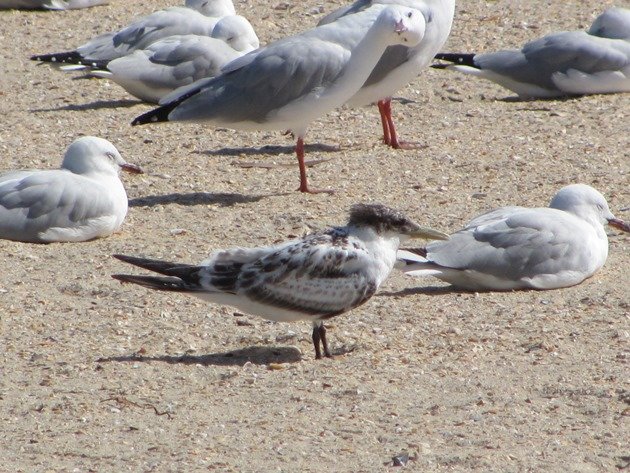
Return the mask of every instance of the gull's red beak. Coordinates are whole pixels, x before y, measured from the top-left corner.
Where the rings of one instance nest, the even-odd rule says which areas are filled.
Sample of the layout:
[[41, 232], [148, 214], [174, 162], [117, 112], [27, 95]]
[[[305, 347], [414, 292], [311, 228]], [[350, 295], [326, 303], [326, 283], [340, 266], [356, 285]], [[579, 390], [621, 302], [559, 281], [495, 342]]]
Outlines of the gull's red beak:
[[407, 31], [408, 29], [405, 25], [403, 19], [401, 19], [397, 21], [395, 25], [395, 32], [398, 33], [402, 33]]
[[129, 163], [125, 163], [120, 165], [120, 166], [122, 170], [127, 172], [136, 174], [140, 174], [144, 173], [142, 169], [138, 166], [134, 164]]
[[615, 218], [610, 218], [612, 219], [608, 219], [608, 224], [613, 227], [617, 228], [625, 232], [626, 232], [630, 233], [630, 224], [623, 221], [623, 220]]

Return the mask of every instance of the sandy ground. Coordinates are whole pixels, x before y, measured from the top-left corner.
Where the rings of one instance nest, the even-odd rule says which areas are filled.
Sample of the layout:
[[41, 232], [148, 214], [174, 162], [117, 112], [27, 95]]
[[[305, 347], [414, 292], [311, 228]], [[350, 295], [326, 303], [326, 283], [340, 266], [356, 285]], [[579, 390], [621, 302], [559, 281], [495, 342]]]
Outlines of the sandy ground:
[[[415, 280], [394, 273], [371, 302], [330, 322], [330, 341], [337, 355], [333, 360], [314, 361], [308, 323], [274, 324], [187, 297], [152, 292], [113, 281], [109, 274], [130, 269], [109, 256], [121, 252], [197, 263], [216, 248], [269, 244], [343, 221], [350, 204], [361, 201], [379, 201], [402, 209], [422, 223], [452, 232], [483, 209], [510, 204], [544, 206], [557, 189], [568, 183], [585, 182], [603, 191], [617, 216], [630, 220], [630, 95], [595, 96], [563, 101], [515, 101], [499, 86], [444, 71], [427, 70], [401, 93], [394, 110], [403, 137], [427, 144], [421, 151], [397, 152], [379, 145], [380, 126], [375, 108], [336, 111], [312, 125], [308, 138], [310, 158], [330, 160], [308, 170], [312, 185], [339, 189], [335, 195], [304, 195], [291, 191], [299, 184], [290, 138], [277, 133], [245, 133], [186, 124], [131, 128], [130, 119], [149, 109], [107, 81], [80, 79], [28, 61], [29, 54], [71, 49], [98, 33], [126, 24], [130, 18], [170, 5], [168, 1], [118, 1], [97, 9], [56, 13], [0, 12], [0, 169], [57, 167], [68, 144], [83, 133], [111, 139], [127, 160], [145, 167], [145, 176], [124, 176], [131, 204], [124, 230], [109, 238], [81, 244], [34, 245], [0, 241], [0, 470], [8, 472], [71, 471], [390, 472], [394, 455], [409, 454], [408, 471], [615, 472], [630, 465], [629, 292], [630, 239], [611, 230], [609, 262], [595, 277], [576, 287], [549, 292], [457, 293], [435, 279]], [[554, 30], [585, 28], [610, 1], [460, 1], [448, 51], [489, 50], [512, 46]], [[299, 31], [343, 1], [234, 2], [252, 22], [263, 42]], [[272, 169], [238, 167], [247, 162], [283, 164]]]

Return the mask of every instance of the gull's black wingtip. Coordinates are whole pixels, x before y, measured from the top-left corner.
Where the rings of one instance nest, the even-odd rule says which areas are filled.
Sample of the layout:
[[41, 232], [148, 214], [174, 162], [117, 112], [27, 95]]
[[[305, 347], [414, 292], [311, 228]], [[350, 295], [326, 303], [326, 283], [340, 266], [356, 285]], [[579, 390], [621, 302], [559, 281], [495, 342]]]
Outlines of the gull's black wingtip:
[[168, 116], [172, 110], [176, 107], [178, 103], [171, 103], [158, 107], [143, 114], [137, 117], [131, 122], [131, 126], [135, 126], [147, 124], [152, 123], [156, 123], [165, 122], [169, 121]]
[[[451, 53], [439, 53], [434, 56], [434, 59], [447, 61], [456, 65], [463, 65], [477, 68], [477, 67], [474, 61], [475, 54]], [[438, 68], [444, 68], [449, 65], [444, 65], [436, 64], [431, 67]]]
[[66, 51], [68, 52], [53, 53], [37, 55], [30, 56], [30, 60], [51, 63], [74, 64], [83, 64], [84, 59], [78, 51]]

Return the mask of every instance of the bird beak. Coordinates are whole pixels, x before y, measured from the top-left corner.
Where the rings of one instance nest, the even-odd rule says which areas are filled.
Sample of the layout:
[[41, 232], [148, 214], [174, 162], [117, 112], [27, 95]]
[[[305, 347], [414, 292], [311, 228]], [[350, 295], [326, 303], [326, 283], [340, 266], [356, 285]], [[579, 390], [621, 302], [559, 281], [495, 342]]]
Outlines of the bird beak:
[[407, 233], [407, 236], [411, 238], [419, 238], [431, 240], [447, 240], [450, 238], [449, 235], [443, 232], [426, 227], [416, 226], [414, 229]]
[[400, 34], [401, 33], [405, 32], [409, 29], [405, 26], [403, 19], [401, 19], [397, 21], [395, 25], [395, 32]]
[[142, 174], [144, 173], [142, 169], [138, 166], [134, 164], [128, 163], [124, 163], [120, 165], [120, 168], [124, 171], [135, 174]]
[[623, 221], [623, 220], [615, 218], [610, 218], [612, 219], [608, 219], [608, 224], [613, 227], [617, 228], [625, 232], [626, 232], [630, 233], [630, 224]]

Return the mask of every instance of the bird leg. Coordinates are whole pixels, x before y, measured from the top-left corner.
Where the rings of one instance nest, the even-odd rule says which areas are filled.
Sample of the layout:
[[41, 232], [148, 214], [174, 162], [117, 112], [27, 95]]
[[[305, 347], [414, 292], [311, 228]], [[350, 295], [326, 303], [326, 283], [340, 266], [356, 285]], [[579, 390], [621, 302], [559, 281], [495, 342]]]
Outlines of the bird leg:
[[333, 358], [329, 348], [326, 333], [326, 328], [322, 322], [315, 322], [313, 325], [312, 338], [315, 350], [315, 359], [321, 359], [322, 355], [320, 347], [320, 341], [324, 351], [324, 356], [328, 358]]
[[389, 146], [395, 149], [404, 149], [406, 150], [424, 148], [425, 146], [419, 143], [399, 140], [393, 120], [391, 110], [391, 99], [377, 101], [378, 106], [381, 117], [382, 126], [384, 131], [384, 143]]
[[314, 193], [334, 193], [334, 190], [328, 190], [310, 189], [308, 186], [306, 174], [306, 165], [304, 159], [305, 155], [304, 150], [304, 143], [302, 137], [298, 137], [296, 145], [295, 150], [299, 165], [300, 177], [300, 186], [297, 190], [301, 192]]
[[379, 110], [383, 131], [383, 143], [389, 146], [391, 142], [389, 131], [388, 121], [386, 117], [386, 105], [384, 100], [378, 100], [377, 105]]

